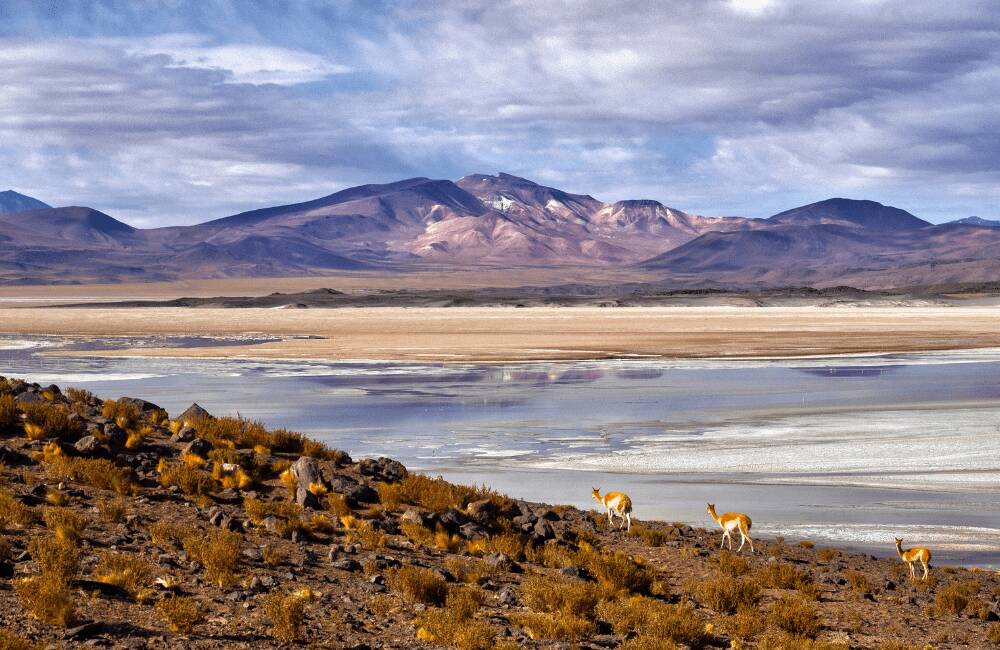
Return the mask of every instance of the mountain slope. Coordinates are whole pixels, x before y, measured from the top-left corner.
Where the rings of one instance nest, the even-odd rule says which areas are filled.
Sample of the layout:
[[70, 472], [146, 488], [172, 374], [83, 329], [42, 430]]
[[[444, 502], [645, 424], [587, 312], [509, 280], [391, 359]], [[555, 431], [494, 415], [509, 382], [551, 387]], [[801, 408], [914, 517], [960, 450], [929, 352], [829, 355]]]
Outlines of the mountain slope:
[[865, 228], [875, 231], [896, 231], [923, 228], [931, 224], [903, 210], [872, 201], [834, 198], [792, 209], [769, 217], [768, 221], [780, 224], [804, 226], [826, 224], [835, 224]]
[[5, 214], [30, 210], [50, 208], [51, 206], [39, 200], [29, 196], [21, 194], [12, 190], [9, 190], [0, 192], [0, 214]]

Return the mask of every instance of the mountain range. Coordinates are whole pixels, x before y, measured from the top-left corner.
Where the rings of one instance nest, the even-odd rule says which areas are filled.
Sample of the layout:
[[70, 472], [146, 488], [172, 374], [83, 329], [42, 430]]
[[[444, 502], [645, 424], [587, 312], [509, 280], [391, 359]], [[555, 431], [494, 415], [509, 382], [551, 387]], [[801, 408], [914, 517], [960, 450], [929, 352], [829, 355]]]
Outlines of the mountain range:
[[864, 288], [1000, 279], [1000, 224], [975, 217], [936, 226], [900, 209], [874, 202], [835, 198], [788, 210], [765, 219], [699, 216], [666, 206], [655, 200], [631, 200], [607, 203], [502, 173], [466, 176], [455, 181], [421, 178], [349, 188], [311, 201], [254, 210], [190, 226], [137, 229], [89, 207], [53, 207], [14, 191], [0, 192], [0, 283], [153, 281], [185, 278], [307, 275], [349, 270], [413, 271], [423, 269], [540, 267], [582, 267], [621, 268], [681, 286], [763, 287], [852, 285]]

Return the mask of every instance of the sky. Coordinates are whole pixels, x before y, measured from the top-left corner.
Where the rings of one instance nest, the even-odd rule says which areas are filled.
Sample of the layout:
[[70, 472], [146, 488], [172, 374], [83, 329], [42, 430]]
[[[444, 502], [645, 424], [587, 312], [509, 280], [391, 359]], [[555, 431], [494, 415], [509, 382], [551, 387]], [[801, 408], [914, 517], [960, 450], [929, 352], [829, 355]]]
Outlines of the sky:
[[464, 1], [460, 2], [129, 0], [0, 0], [0, 190], [11, 188], [55, 205], [88, 205], [139, 227], [195, 223], [249, 209], [316, 198], [349, 186], [420, 176], [443, 178], [502, 171], [606, 201], [646, 197], [695, 214], [761, 216], [833, 196], [878, 200], [937, 222], [969, 215], [1000, 219], [1000, 17], [995, 0], [839, 0], [835, 3], [791, 0], [679, 0], [667, 2]]

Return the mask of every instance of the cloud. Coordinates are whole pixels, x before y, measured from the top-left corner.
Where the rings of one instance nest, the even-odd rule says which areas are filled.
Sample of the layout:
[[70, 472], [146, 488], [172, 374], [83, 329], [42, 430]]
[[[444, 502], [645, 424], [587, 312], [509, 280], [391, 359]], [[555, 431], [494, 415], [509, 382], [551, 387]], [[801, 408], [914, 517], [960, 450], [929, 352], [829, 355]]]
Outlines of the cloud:
[[222, 71], [227, 82], [235, 83], [292, 85], [323, 80], [333, 75], [351, 72], [350, 66], [335, 63], [320, 55], [293, 49], [259, 44], [237, 44], [211, 45], [208, 36], [195, 34], [168, 34], [148, 38], [132, 39], [107, 39], [108, 43], [121, 45], [125, 54], [144, 56], [163, 54], [171, 58], [170, 67]]
[[143, 223], [187, 222], [281, 201], [307, 199], [350, 184], [421, 175], [456, 178], [467, 173], [507, 171], [606, 199], [653, 198], [689, 211], [764, 216], [798, 203], [839, 193], [897, 203], [930, 218], [995, 213], [1000, 191], [997, 130], [1000, 89], [1000, 18], [987, 1], [843, 0], [833, 5], [795, 0], [685, 0], [618, 4], [509, 1], [503, 2], [295, 3], [282, 12], [246, 3], [176, 3], [170, 10], [104, 1], [49, 16], [14, 3], [0, 35], [0, 184], [38, 192], [43, 200], [89, 203]]

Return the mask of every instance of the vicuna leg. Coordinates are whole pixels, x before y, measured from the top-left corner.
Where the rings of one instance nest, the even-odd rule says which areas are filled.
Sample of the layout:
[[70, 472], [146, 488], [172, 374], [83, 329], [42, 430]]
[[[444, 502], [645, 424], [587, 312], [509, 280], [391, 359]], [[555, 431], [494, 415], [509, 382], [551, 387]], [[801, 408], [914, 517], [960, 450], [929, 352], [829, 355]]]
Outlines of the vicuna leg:
[[911, 574], [911, 578], [915, 578], [915, 571], [914, 566], [912, 562], [907, 562]]
[[[750, 546], [751, 553], [753, 554], [755, 553], [753, 545], [753, 541], [749, 534], [749, 531], [745, 528], [741, 526], [740, 531], [743, 542], [748, 542]], [[740, 547], [741, 549], [743, 545], [742, 541]]]
[[627, 532], [630, 532], [631, 524], [631, 515], [630, 513], [626, 513], [625, 518], [626, 516], [627, 528]]
[[612, 509], [609, 507], [607, 512], [609, 521], [609, 528], [613, 528], [614, 524], [613, 525], [612, 513]]
[[922, 565], [923, 569], [923, 580], [926, 581], [928, 577], [929, 569], [928, 563], [924, 560], [921, 560]]

